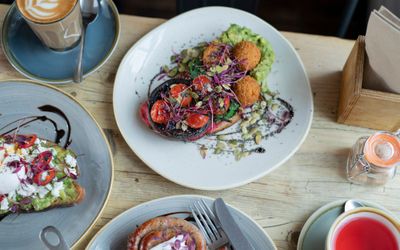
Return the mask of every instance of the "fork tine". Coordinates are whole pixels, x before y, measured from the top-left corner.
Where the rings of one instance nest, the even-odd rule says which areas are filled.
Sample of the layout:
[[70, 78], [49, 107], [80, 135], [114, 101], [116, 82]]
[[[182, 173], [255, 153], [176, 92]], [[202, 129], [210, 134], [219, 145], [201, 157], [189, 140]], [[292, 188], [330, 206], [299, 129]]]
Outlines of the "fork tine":
[[201, 211], [198, 207], [198, 206], [195, 201], [194, 206], [196, 209], [200, 218], [201, 222], [203, 222], [203, 226], [204, 226], [211, 240], [211, 242], [213, 242], [217, 241], [217, 237], [211, 229], [208, 222], [207, 221], [204, 217]]
[[[211, 212], [209, 207], [208, 206], [204, 201], [205, 200], [200, 200], [204, 203], [203, 204], [199, 201], [198, 200], [199, 207], [200, 207], [202, 211], [205, 216], [206, 220], [207, 220], [209, 225], [213, 231], [214, 235], [221, 236], [221, 235], [217, 229], [216, 226], [215, 219], [212, 218], [210, 219], [211, 216], [213, 216], [212, 212]], [[208, 212], [205, 211], [208, 210]], [[209, 216], [210, 214], [210, 218]], [[204, 208], [205, 207], [207, 208]]]
[[208, 235], [199, 218], [195, 211], [194, 206], [191, 206], [190, 208], [193, 216], [200, 230], [204, 236], [208, 244], [211, 244], [212, 242]]
[[204, 200], [205, 199], [201, 199], [201, 201], [206, 209], [210, 217], [217, 227], [219, 225], [218, 222], [218, 220], [213, 212]]

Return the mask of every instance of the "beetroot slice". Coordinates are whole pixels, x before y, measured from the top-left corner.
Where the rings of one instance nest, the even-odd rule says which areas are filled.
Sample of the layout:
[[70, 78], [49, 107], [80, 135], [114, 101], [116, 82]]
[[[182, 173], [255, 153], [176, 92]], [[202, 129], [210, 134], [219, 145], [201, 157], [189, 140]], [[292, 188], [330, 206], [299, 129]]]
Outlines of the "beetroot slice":
[[[199, 129], [194, 129], [189, 127], [186, 131], [180, 129], [176, 129], [175, 125], [170, 122], [167, 125], [155, 123], [148, 114], [148, 119], [151, 128], [160, 134], [174, 139], [185, 141], [194, 141], [203, 137], [211, 124], [211, 118], [206, 125]], [[149, 97], [148, 104], [148, 108], [147, 110], [149, 115], [154, 103], [158, 100], [162, 99], [160, 94], [164, 93], [166, 95], [168, 94], [171, 85], [181, 83], [190, 86], [192, 81], [184, 79], [169, 79], [160, 85], [152, 91]]]

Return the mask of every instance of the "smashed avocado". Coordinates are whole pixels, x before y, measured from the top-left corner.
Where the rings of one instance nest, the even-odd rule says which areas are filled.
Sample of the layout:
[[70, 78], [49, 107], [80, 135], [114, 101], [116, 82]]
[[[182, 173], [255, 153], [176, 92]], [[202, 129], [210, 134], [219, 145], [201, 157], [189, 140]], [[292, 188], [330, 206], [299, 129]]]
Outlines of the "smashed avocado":
[[266, 86], [266, 81], [264, 81], [271, 69], [273, 63], [275, 59], [275, 55], [271, 45], [267, 40], [258, 34], [254, 33], [253, 31], [248, 28], [240, 26], [236, 24], [231, 24], [228, 30], [222, 33], [219, 39], [222, 43], [229, 44], [233, 46], [238, 43], [244, 40], [253, 42], [260, 49], [261, 53], [261, 58], [259, 63], [250, 73], [251, 76], [255, 78], [258, 82], [263, 83], [263, 92], [267, 91]]
[[77, 191], [73, 183], [72, 179], [67, 177], [63, 181], [64, 189], [60, 191], [60, 195], [58, 198], [53, 196], [52, 195], [50, 191], [45, 197], [41, 198], [36, 198], [32, 199], [32, 203], [31, 203], [35, 211], [40, 211], [50, 207], [54, 204], [56, 200], [58, 200], [60, 204], [67, 204], [71, 203], [76, 200], [76, 199], [78, 195]]

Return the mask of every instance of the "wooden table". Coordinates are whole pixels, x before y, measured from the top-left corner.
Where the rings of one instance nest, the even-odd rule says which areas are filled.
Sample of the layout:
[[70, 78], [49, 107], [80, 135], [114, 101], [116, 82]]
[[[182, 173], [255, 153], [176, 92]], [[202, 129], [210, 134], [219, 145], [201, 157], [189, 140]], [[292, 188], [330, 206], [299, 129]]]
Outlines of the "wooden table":
[[[372, 130], [342, 125], [335, 123], [338, 98], [338, 90], [342, 68], [354, 42], [337, 38], [286, 32], [282, 33], [295, 47], [306, 67], [313, 91], [315, 107], [314, 119], [308, 137], [297, 153], [287, 162], [276, 170], [259, 180], [235, 189], [214, 192], [193, 190], [178, 185], [158, 175], [144, 164], [130, 149], [122, 137], [115, 123], [112, 106], [112, 94], [114, 79], [119, 63], [126, 52], [139, 38], [164, 21], [160, 19], [121, 15], [121, 23], [122, 29], [119, 44], [114, 54], [104, 66], [85, 80], [83, 84], [65, 86], [60, 88], [76, 97], [95, 117], [107, 135], [111, 145], [115, 164], [115, 177], [111, 195], [106, 208], [95, 226], [76, 249], [83, 249], [95, 233], [106, 223], [125, 210], [144, 202], [154, 199], [172, 195], [185, 194], [198, 194], [213, 197], [221, 197], [256, 220], [272, 238], [279, 249], [295, 249], [300, 230], [311, 213], [321, 206], [334, 200], [354, 197], [378, 202], [400, 217], [400, 180], [399, 176], [383, 187], [367, 187], [350, 184], [344, 177], [345, 164], [349, 149], [359, 136], [372, 134]], [[0, 80], [23, 78], [7, 61], [2, 51], [0, 51]], [[8, 5], [0, 5], [0, 20], [4, 17]]]

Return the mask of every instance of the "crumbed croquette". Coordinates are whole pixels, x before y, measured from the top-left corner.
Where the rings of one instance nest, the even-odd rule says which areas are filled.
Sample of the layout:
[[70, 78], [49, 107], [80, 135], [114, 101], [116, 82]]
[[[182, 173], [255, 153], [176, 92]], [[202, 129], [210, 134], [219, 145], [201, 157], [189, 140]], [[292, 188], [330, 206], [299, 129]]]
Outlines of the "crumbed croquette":
[[260, 95], [260, 85], [253, 77], [249, 76], [246, 76], [236, 82], [234, 86], [234, 91], [242, 107], [243, 106], [244, 107], [252, 105], [259, 99]]
[[233, 54], [235, 58], [239, 61], [239, 65], [240, 69], [245, 71], [249, 71], [253, 69], [257, 66], [260, 61], [261, 57], [261, 53], [259, 48], [252, 42], [248, 41], [241, 41], [234, 46], [233, 50]]

